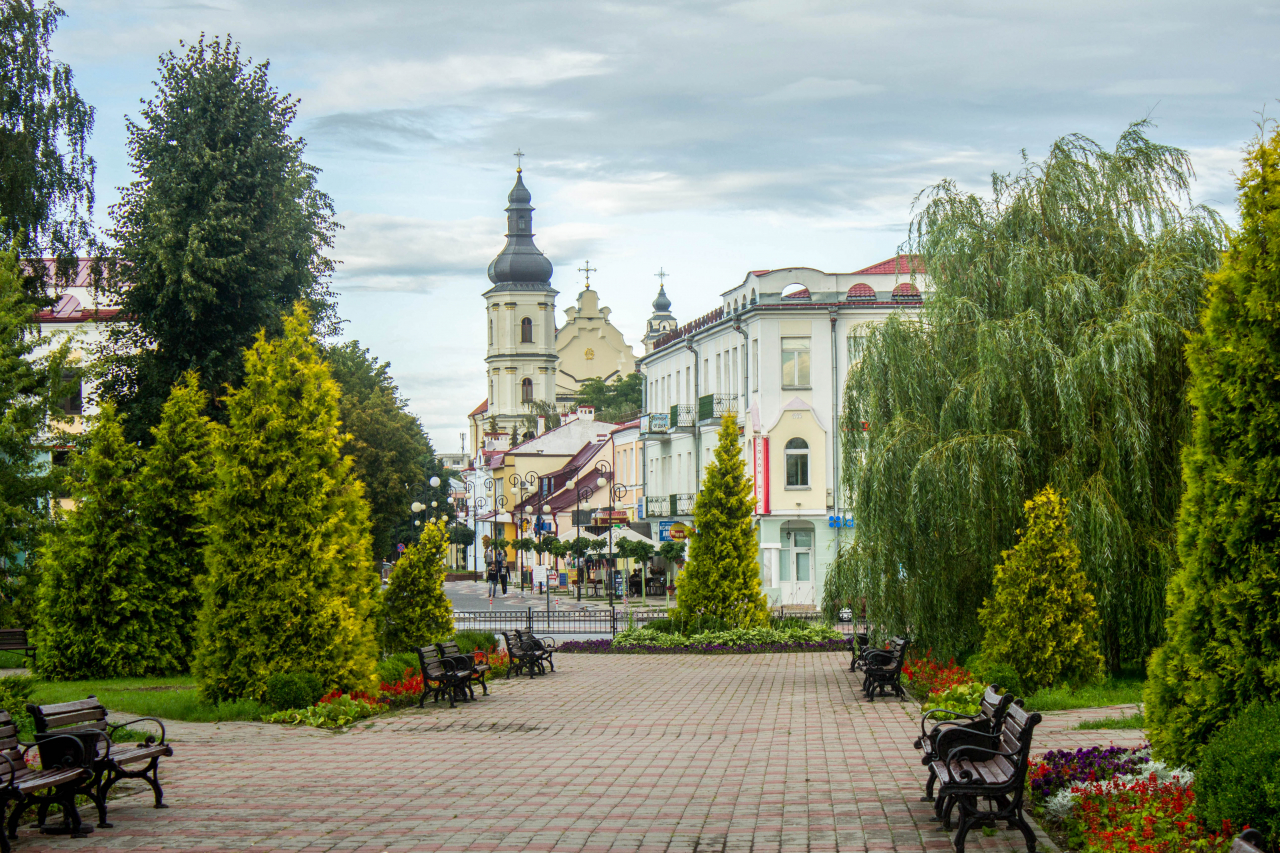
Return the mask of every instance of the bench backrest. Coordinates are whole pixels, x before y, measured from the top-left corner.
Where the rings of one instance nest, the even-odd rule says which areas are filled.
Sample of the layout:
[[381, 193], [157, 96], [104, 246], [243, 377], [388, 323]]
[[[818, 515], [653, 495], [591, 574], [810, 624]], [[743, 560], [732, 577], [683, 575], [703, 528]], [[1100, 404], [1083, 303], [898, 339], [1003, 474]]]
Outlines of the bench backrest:
[[30, 647], [25, 629], [17, 628], [10, 628], [8, 629], [0, 629], [0, 650], [21, 650]]
[[107, 738], [107, 709], [92, 695], [85, 699], [63, 703], [44, 705], [27, 704], [26, 708], [33, 716], [36, 733], [55, 731], [68, 733], [94, 731], [100, 732], [103, 738]]
[[[0, 709], [0, 752], [13, 762], [13, 768], [17, 771], [15, 775], [19, 780], [28, 773], [24, 759], [18, 745], [18, 734], [10, 714], [6, 711]], [[11, 766], [0, 758], [0, 786], [10, 784]]]
[[448, 674], [441, 660], [440, 652], [434, 645], [429, 647], [421, 647], [417, 649], [420, 665], [424, 678], [429, 681], [440, 681]]
[[894, 637], [890, 644], [893, 657], [893, 665], [889, 669], [894, 672], [900, 672], [905, 662], [906, 654], [910, 644], [909, 638], [899, 637]]
[[988, 730], [993, 732], [1001, 728], [1009, 706], [1013, 704], [1015, 698], [1011, 692], [1000, 693], [997, 684], [990, 684], [985, 691], [980, 703], [980, 713], [990, 719], [992, 728]]
[[474, 654], [461, 652], [455, 640], [442, 643], [437, 643], [436, 646], [442, 658], [464, 658], [473, 664], [474, 662]]
[[1264, 853], [1265, 839], [1261, 832], [1256, 829], [1246, 829], [1233, 839], [1230, 849], [1230, 853]]
[[1001, 731], [1001, 750], [1015, 756], [1012, 760], [1012, 781], [1015, 792], [1015, 801], [1020, 803], [1032, 745], [1033, 730], [1042, 719], [1039, 713], [1027, 713], [1020, 705], [1008, 704]]

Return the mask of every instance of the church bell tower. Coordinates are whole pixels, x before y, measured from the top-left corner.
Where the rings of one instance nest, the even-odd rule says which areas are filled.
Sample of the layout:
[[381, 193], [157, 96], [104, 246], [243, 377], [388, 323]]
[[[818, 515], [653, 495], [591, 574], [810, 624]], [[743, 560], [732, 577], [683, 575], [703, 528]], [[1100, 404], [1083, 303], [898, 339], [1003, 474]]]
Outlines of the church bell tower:
[[531, 194], [523, 182], [522, 169], [517, 167], [516, 182], [508, 196], [506, 245], [488, 266], [488, 277], [492, 285], [484, 294], [487, 318], [487, 410], [485, 420], [496, 419], [499, 431], [509, 433], [524, 416], [534, 413], [534, 403], [554, 405], [557, 364], [555, 317], [555, 290], [549, 285], [554, 267], [533, 242]]

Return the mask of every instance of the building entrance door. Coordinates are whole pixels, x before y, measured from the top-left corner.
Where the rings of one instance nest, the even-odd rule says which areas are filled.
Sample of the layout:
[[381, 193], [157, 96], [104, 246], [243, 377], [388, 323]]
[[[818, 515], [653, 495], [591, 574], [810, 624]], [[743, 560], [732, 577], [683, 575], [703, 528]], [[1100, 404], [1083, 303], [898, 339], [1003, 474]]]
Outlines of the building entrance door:
[[813, 554], [814, 533], [812, 524], [805, 522], [788, 522], [783, 529], [783, 550], [781, 555], [782, 569], [780, 573], [781, 599], [783, 605], [813, 605], [815, 601], [815, 592]]

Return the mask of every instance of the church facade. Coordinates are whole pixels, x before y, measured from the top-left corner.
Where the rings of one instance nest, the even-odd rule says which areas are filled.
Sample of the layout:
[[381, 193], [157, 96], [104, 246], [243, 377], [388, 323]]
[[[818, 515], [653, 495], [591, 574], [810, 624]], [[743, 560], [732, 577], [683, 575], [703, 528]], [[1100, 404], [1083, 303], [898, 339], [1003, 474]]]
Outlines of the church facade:
[[589, 279], [575, 306], [567, 309], [565, 327], [557, 328], [555, 312], [557, 291], [552, 286], [553, 265], [534, 244], [532, 195], [524, 184], [522, 170], [517, 168], [516, 182], [508, 196], [506, 244], [488, 267], [489, 288], [484, 292], [487, 344], [485, 361], [486, 399], [468, 415], [472, 454], [485, 449], [496, 450], [514, 434], [521, 439], [528, 431], [528, 419], [549, 411], [568, 412], [583, 380], [602, 377], [606, 382], [635, 371], [635, 356], [618, 329], [609, 322], [610, 309], [600, 305], [598, 292], [591, 289]]

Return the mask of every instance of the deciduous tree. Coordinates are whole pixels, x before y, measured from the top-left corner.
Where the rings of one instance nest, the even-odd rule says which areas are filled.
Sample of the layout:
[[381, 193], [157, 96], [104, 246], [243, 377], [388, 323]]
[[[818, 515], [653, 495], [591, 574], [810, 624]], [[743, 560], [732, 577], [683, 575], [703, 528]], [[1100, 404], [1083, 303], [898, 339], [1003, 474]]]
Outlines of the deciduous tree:
[[[289, 134], [298, 103], [270, 86], [267, 64], [242, 60], [237, 43], [201, 40], [180, 53], [162, 55], [156, 95], [143, 106], [139, 121], [127, 121], [130, 162], [136, 176], [112, 211], [120, 266], [109, 285], [129, 322], [113, 324], [105, 346], [102, 393], [119, 404], [133, 439], [148, 442], [170, 388], [189, 370], [198, 371], [204, 389], [218, 399], [226, 386], [238, 386], [243, 374], [243, 353], [263, 328], [270, 339], [282, 333], [282, 318], [298, 299], [308, 303], [320, 331], [327, 333], [335, 320], [327, 280], [334, 264], [324, 256], [335, 230], [330, 199], [316, 188], [317, 170], [303, 160], [304, 142]], [[226, 420], [218, 405], [214, 418]]]
[[1280, 412], [1280, 130], [1266, 137], [1265, 128], [1249, 149], [1239, 184], [1240, 229], [1233, 236], [1221, 270], [1209, 276], [1209, 289], [1202, 330], [1188, 344], [1194, 426], [1182, 458], [1185, 485], [1177, 526], [1179, 569], [1168, 586], [1168, 642], [1152, 656], [1146, 690], [1146, 711], [1151, 741], [1158, 753], [1172, 762], [1192, 763], [1211, 736], [1254, 700], [1280, 700]]
[[995, 175], [989, 199], [962, 191], [949, 180], [929, 190], [909, 235], [914, 263], [931, 281], [919, 318], [898, 314], [856, 339], [860, 345], [846, 384], [842, 419], [844, 487], [856, 521], [853, 546], [845, 549], [825, 587], [824, 607], [833, 618], [840, 607], [865, 599], [870, 621], [894, 633], [909, 630], [920, 644], [946, 656], [976, 647], [981, 636], [977, 617], [1002, 551], [1013, 546], [1023, 503], [1040, 487], [1051, 484], [1067, 502], [1085, 573], [1097, 593], [1103, 653], [1111, 665], [1143, 661], [1163, 636], [1164, 587], [1173, 565], [1173, 526], [1180, 489], [1179, 450], [1189, 428], [1183, 348], [1187, 332], [1196, 329], [1205, 270], [1216, 268], [1226, 229], [1215, 214], [1188, 202], [1191, 163], [1184, 151], [1153, 143], [1140, 122], [1127, 130], [1112, 151], [1078, 135], [1057, 140], [1042, 163], [1027, 163], [1016, 175]]

